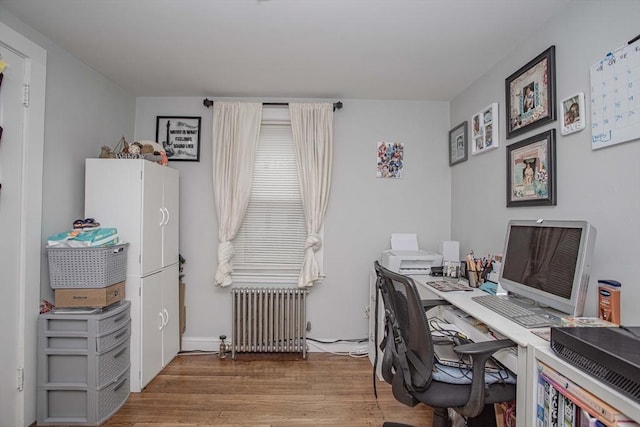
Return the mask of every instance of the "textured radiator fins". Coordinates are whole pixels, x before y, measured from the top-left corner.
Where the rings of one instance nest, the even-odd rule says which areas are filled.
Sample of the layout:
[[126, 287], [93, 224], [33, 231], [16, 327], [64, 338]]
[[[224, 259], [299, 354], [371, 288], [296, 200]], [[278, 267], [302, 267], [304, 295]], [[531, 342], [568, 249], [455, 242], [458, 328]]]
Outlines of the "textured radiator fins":
[[308, 291], [294, 288], [237, 288], [232, 291], [232, 359], [239, 352], [302, 352], [306, 358], [306, 296]]

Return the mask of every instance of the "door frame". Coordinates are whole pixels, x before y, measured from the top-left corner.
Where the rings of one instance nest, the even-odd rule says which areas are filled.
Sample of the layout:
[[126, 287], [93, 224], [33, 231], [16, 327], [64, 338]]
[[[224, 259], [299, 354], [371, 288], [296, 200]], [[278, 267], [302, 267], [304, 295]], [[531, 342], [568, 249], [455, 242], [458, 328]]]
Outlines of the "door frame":
[[[22, 171], [22, 183], [20, 236], [19, 247], [14, 249], [19, 251], [19, 260], [18, 301], [10, 302], [17, 304], [19, 316], [16, 320], [18, 331], [18, 343], [3, 343], [3, 345], [15, 345], [18, 353], [18, 369], [23, 369], [23, 390], [16, 393], [17, 418], [15, 425], [28, 426], [36, 421], [37, 318], [39, 313], [41, 261], [43, 256], [41, 233], [42, 213], [42, 193], [45, 111], [46, 63], [46, 50], [34, 43], [5, 24], [0, 21], [0, 44], [25, 59], [25, 83], [28, 87], [28, 105], [24, 106], [24, 137], [23, 141], [11, 141], [11, 143], [22, 143], [23, 158]], [[12, 325], [1, 325], [0, 329], [7, 327]]]

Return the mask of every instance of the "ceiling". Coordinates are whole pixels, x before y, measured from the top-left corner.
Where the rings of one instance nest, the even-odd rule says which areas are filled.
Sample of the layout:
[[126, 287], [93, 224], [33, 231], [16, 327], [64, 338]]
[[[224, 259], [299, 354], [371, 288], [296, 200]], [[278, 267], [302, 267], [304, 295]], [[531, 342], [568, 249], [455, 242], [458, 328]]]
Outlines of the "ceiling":
[[283, 98], [392, 99], [450, 101], [575, 0], [0, 0], [2, 7], [135, 96], [193, 96]]

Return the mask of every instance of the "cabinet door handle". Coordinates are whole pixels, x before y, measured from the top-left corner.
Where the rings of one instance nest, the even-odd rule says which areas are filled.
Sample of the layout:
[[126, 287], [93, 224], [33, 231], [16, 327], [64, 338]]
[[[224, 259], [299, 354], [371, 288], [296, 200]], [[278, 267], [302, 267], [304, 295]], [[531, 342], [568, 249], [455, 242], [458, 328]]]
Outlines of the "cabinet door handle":
[[165, 221], [165, 213], [163, 208], [159, 208], [160, 214], [160, 219], [159, 226], [163, 226]]
[[166, 218], [164, 223], [166, 226], [169, 222], [170, 218], [170, 214], [167, 208], [163, 208], [164, 211], [166, 215]]
[[164, 321], [164, 316], [162, 312], [160, 312], [158, 313], [159, 317], [159, 323], [158, 330], [162, 330], [165, 324]]
[[166, 308], [164, 309], [163, 310], [163, 311], [166, 317], [165, 322], [163, 326], [163, 327], [167, 325], [169, 321], [169, 314]]

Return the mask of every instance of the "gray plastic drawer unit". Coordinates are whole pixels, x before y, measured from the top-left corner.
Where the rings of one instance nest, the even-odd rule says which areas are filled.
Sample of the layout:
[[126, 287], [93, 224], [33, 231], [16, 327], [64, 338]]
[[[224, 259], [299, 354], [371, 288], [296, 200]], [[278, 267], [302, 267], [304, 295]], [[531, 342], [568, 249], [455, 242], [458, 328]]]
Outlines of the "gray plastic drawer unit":
[[37, 421], [39, 425], [99, 425], [112, 415], [122, 406], [129, 396], [130, 346], [131, 323], [130, 316], [130, 301], [123, 301], [112, 307], [100, 312], [89, 314], [65, 313], [47, 313], [39, 316], [38, 324]]

